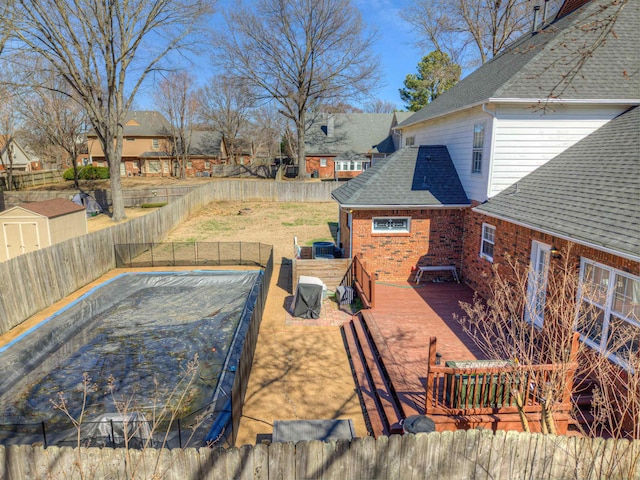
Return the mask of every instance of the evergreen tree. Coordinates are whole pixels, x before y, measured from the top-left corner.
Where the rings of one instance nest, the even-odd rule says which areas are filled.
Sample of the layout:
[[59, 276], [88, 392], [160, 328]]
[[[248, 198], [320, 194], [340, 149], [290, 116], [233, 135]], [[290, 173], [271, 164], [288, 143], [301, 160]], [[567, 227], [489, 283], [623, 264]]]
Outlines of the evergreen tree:
[[399, 89], [400, 96], [403, 101], [407, 102], [407, 109], [410, 111], [417, 111], [432, 101], [439, 95], [453, 86], [459, 81], [461, 73], [461, 66], [452, 62], [448, 54], [441, 51], [433, 51], [422, 58], [417, 67], [418, 73], [407, 75], [404, 84], [404, 88]]

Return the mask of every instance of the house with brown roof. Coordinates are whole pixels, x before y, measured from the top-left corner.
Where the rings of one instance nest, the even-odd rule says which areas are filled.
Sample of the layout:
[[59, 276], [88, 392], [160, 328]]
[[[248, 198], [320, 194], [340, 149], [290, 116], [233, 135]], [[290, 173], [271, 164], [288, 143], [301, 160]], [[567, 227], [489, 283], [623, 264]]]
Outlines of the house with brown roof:
[[4, 261], [22, 254], [40, 249], [88, 233], [86, 214], [84, 207], [68, 200], [60, 198], [50, 200], [23, 204], [0, 212], [0, 261]]
[[[132, 111], [127, 114], [124, 124], [122, 158], [120, 169], [120, 176], [161, 176], [166, 177], [179, 175], [178, 163], [173, 152], [172, 130], [169, 121], [158, 111]], [[210, 172], [212, 164], [223, 163], [226, 158], [226, 150], [222, 136], [216, 132], [202, 131], [193, 131], [189, 151], [190, 158], [184, 167], [187, 176], [203, 176], [205, 172]], [[88, 151], [88, 157], [87, 161], [95, 166], [108, 166], [103, 151], [95, 133], [91, 132], [87, 135]]]

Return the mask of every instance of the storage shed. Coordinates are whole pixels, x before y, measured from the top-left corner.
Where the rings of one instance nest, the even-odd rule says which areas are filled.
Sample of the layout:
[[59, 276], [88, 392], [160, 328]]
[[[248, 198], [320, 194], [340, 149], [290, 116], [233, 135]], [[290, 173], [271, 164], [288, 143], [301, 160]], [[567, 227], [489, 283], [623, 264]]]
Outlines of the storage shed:
[[65, 199], [60, 198], [51, 200], [21, 204], [0, 213], [0, 261], [4, 261], [22, 254], [52, 245], [87, 233], [88, 229], [85, 208]]

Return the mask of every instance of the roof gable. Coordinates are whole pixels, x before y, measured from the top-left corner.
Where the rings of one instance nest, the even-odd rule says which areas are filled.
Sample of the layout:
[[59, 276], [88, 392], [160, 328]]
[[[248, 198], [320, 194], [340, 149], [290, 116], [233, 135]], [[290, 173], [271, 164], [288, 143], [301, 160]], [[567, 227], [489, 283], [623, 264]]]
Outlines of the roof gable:
[[384, 159], [378, 161], [374, 166], [332, 192], [332, 197], [343, 206], [350, 206], [366, 208], [399, 206], [397, 207], [437, 207], [470, 205], [450, 157], [446, 146], [422, 146], [405, 148]]
[[640, 2], [628, 2], [622, 6], [607, 0], [594, 0], [544, 26], [536, 32], [529, 32], [401, 124], [406, 126], [490, 101], [539, 100], [556, 97], [573, 100], [627, 100], [632, 104], [640, 103], [640, 76], [637, 72], [637, 52], [640, 47]]
[[[123, 133], [123, 137], [165, 137], [171, 134], [171, 124], [159, 111], [130, 111], [125, 115]], [[86, 135], [92, 137], [97, 137], [93, 130]]]
[[528, 226], [532, 228], [550, 233], [640, 260], [640, 150], [640, 109], [635, 107], [609, 122], [515, 184], [476, 208], [478, 212]]

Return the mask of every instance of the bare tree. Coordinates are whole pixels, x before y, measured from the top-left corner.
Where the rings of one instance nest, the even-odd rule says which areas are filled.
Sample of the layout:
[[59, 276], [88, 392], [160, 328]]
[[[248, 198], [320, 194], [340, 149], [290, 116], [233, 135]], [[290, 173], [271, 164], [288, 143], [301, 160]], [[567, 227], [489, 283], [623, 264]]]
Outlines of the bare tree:
[[278, 113], [276, 106], [271, 103], [254, 109], [250, 119], [250, 127], [247, 135], [252, 144], [256, 153], [264, 152], [266, 159], [270, 160], [280, 155], [281, 142], [285, 127], [285, 118]]
[[255, 98], [248, 83], [238, 78], [221, 76], [211, 78], [207, 84], [201, 89], [198, 95], [200, 99], [199, 114], [201, 121], [223, 134], [228, 150], [228, 154], [235, 164], [240, 150], [240, 142], [248, 127], [251, 110], [255, 105]]
[[18, 128], [18, 117], [16, 107], [16, 99], [15, 95], [11, 94], [4, 84], [0, 84], [0, 163], [5, 174], [6, 190], [13, 190], [13, 179], [15, 155], [15, 142], [16, 132]]
[[392, 113], [398, 110], [397, 105], [392, 102], [385, 100], [377, 99], [372, 101], [365, 104], [364, 109], [365, 113]]
[[78, 156], [86, 145], [85, 137], [89, 122], [85, 111], [80, 104], [73, 98], [73, 94], [64, 80], [52, 74], [50, 70], [43, 69], [34, 71], [37, 77], [48, 74], [46, 78], [39, 78], [37, 82], [38, 86], [32, 88], [20, 95], [17, 107], [23, 120], [23, 127], [28, 132], [28, 136], [48, 150], [53, 146], [62, 149], [71, 163], [74, 171], [74, 183], [76, 188], [80, 188], [78, 180], [77, 161]]
[[102, 148], [109, 166], [114, 222], [125, 217], [120, 175], [124, 117], [141, 85], [151, 72], [160, 69], [162, 60], [171, 52], [186, 46], [186, 40], [213, 3], [203, 0], [135, 0], [127, 2], [90, 0], [16, 0], [15, 25], [17, 44], [42, 56], [53, 71], [67, 82], [85, 109]]
[[160, 81], [154, 96], [156, 104], [162, 113], [166, 115], [170, 123], [170, 130], [167, 135], [172, 146], [172, 154], [179, 165], [179, 177], [184, 178], [186, 174], [185, 167], [190, 157], [191, 142], [195, 119], [199, 104], [195, 93], [194, 78], [186, 72], [172, 72]]
[[[424, 48], [448, 53], [453, 62], [466, 67], [484, 63], [532, 26], [534, 3], [544, 3], [539, 0], [533, 3], [529, 0], [510, 0], [498, 1], [476, 0], [417, 0], [402, 10], [401, 16], [413, 26], [419, 37], [419, 45]], [[547, 17], [561, 0], [553, 0], [546, 5]]]
[[[532, 270], [508, 257], [505, 262], [494, 266], [490, 297], [486, 302], [477, 298], [473, 304], [461, 303], [465, 316], [459, 319], [464, 329], [490, 359], [510, 361], [512, 368], [506, 375], [518, 408], [524, 431], [530, 431], [530, 422], [524, 409], [533, 397], [541, 406], [540, 430], [546, 433], [556, 433], [554, 415], [578, 399], [573, 394], [578, 391], [590, 391], [595, 382], [594, 400], [591, 406], [595, 419], [585, 430], [587, 434], [637, 438], [640, 434], [640, 357], [638, 353], [640, 338], [633, 328], [619, 331], [605, 353], [595, 351], [583, 340], [577, 341], [578, 332], [583, 335], [598, 328], [598, 312], [587, 299], [597, 297], [597, 290], [580, 284], [577, 267], [580, 261], [572, 252], [573, 246], [569, 243], [562, 251], [560, 258], [552, 260], [545, 279], [538, 278]], [[538, 293], [544, 296], [544, 321], [541, 326], [532, 321], [537, 302], [527, 302], [532, 288], [547, 283]], [[610, 352], [618, 352], [617, 357], [623, 359], [624, 366], [614, 363], [608, 358]], [[578, 406], [574, 404], [574, 415], [580, 417]], [[547, 366], [543, 382], [540, 372]]]
[[349, 0], [257, 0], [252, 10], [235, 7], [226, 14], [227, 31], [218, 38], [219, 55], [217, 59], [236, 76], [255, 86], [261, 97], [274, 99], [280, 106], [282, 113], [294, 123], [296, 131], [297, 155], [300, 177], [304, 178], [306, 171], [304, 143], [308, 109], [315, 104], [356, 97], [361, 94], [370, 92], [378, 81], [376, 58], [371, 53], [374, 31], [366, 27], [358, 10]]

